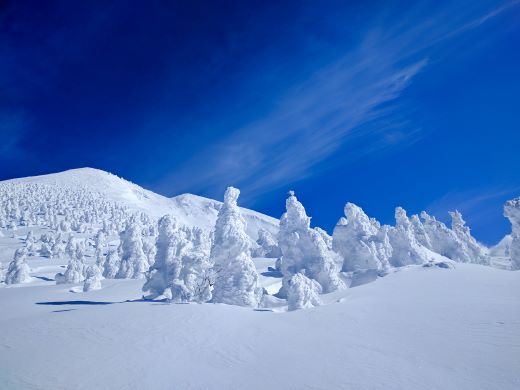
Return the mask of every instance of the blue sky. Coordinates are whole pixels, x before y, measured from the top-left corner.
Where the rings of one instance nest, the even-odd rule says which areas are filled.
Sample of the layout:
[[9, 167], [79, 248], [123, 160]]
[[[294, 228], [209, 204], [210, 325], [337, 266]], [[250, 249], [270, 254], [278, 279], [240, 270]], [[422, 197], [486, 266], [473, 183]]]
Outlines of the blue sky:
[[448, 209], [462, 210], [477, 239], [493, 244], [511, 229], [501, 213], [504, 200], [520, 195], [520, 75], [520, 1], [509, 1], [355, 2], [342, 1], [248, 2], [239, 1], [131, 2], [11, 1], [0, 7], [0, 179], [47, 173], [86, 166], [107, 170], [167, 196], [189, 192], [220, 199], [227, 184], [242, 189], [241, 204], [278, 217], [283, 212], [285, 193], [293, 188], [313, 218], [313, 223], [330, 231], [341, 214], [345, 201], [355, 202], [384, 223], [392, 223], [394, 207], [400, 205], [413, 214], [425, 209], [446, 221]]

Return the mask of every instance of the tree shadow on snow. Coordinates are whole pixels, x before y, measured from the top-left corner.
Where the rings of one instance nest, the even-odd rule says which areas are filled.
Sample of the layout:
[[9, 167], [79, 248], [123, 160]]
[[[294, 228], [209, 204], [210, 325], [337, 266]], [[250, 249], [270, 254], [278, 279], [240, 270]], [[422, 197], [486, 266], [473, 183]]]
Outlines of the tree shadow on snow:
[[119, 302], [111, 302], [89, 301], [85, 301], [78, 300], [74, 301], [58, 301], [40, 302], [36, 302], [37, 305], [51, 305], [55, 306], [68, 305], [108, 305], [113, 304]]
[[55, 279], [50, 278], [43, 276], [34, 276], [35, 278], [40, 279], [44, 281], [55, 281]]
[[[34, 304], [41, 305], [61, 306], [64, 305], [106, 305], [126, 303], [144, 302], [147, 303], [159, 303], [167, 301], [165, 300], [157, 300], [155, 301], [143, 299], [128, 300], [117, 302], [96, 301], [82, 300], [56, 301], [38, 302]], [[64, 311], [66, 310], [61, 310]]]
[[268, 267], [268, 271], [262, 272], [261, 275], [267, 277], [282, 278], [283, 276], [281, 272], [271, 267]]

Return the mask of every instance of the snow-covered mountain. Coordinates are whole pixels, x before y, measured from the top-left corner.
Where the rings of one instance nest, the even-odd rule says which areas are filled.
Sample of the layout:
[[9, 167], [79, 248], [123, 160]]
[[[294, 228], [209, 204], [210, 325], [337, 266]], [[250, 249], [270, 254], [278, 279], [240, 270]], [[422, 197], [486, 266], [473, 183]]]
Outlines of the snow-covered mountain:
[[169, 199], [104, 171], [87, 168], [0, 182], [0, 389], [141, 388], [170, 389], [174, 382], [178, 388], [255, 389], [420, 389], [518, 389], [520, 282], [520, 256], [520, 198], [506, 203], [505, 212], [513, 227], [511, 234], [491, 249], [474, 240], [460, 213], [453, 211], [450, 227], [426, 214], [408, 216], [400, 206], [395, 209], [395, 225], [382, 225], [356, 205], [347, 203], [332, 235], [312, 225], [303, 205], [292, 192], [286, 200], [286, 213], [279, 220], [237, 206], [240, 190], [229, 187], [223, 203], [187, 193]]
[[[57, 173], [37, 176], [13, 179], [0, 182], [0, 186], [32, 184], [38, 184], [55, 187], [59, 189], [73, 189], [95, 194], [106, 200], [127, 208], [132, 211], [143, 212], [153, 217], [160, 217], [167, 214], [173, 215], [180, 224], [199, 227], [205, 230], [213, 229], [222, 202], [191, 194], [184, 194], [171, 198], [166, 197], [143, 188], [131, 182], [112, 174], [98, 169], [88, 168], [79, 168]], [[274, 233], [278, 231], [278, 220], [269, 216], [242, 207], [242, 213], [247, 223], [247, 233], [256, 241], [258, 230], [262, 228]]]

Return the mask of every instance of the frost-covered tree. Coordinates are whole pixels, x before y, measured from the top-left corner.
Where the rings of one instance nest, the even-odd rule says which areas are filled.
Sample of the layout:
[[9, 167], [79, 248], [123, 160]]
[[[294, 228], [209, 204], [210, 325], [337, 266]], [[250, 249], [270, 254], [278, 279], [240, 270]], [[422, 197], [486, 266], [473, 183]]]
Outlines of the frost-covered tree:
[[155, 257], [157, 252], [156, 243], [156, 239], [154, 236], [150, 236], [143, 240], [143, 251], [146, 255], [149, 266], [153, 265], [155, 261]]
[[96, 234], [95, 238], [94, 239], [94, 245], [97, 251], [98, 250], [104, 250], [104, 247], [105, 249], [107, 243], [107, 239], [106, 236], [102, 230], [99, 230]]
[[135, 279], [144, 278], [144, 274], [148, 269], [148, 261], [143, 251], [142, 236], [142, 231], [137, 222], [129, 222], [125, 230], [121, 235], [121, 245], [122, 253], [120, 267], [118, 272], [115, 278], [125, 279], [130, 278]]
[[411, 227], [416, 240], [418, 243], [428, 249], [432, 250], [432, 246], [431, 241], [418, 215], [414, 213], [410, 218]]
[[64, 256], [65, 252], [65, 246], [61, 241], [61, 239], [58, 239], [54, 244], [51, 249], [52, 257], [56, 258], [60, 258]]
[[252, 251], [252, 256], [254, 257], [277, 258], [281, 256], [281, 252], [278, 246], [275, 236], [266, 229], [261, 228], [258, 232], [258, 238], [256, 242], [257, 246]]
[[298, 272], [290, 277], [287, 282], [287, 292], [288, 310], [290, 311], [307, 308], [321, 305], [321, 300], [319, 295], [322, 291], [320, 284], [313, 280], [306, 277], [304, 273]]
[[462, 217], [462, 214], [456, 210], [457, 211], [449, 212], [452, 220], [451, 226], [456, 237], [460, 240], [465, 248], [466, 253], [470, 256], [470, 262], [485, 265], [489, 265], [490, 261], [486, 248], [478, 242], [471, 234], [470, 229]]
[[143, 287], [143, 291], [150, 293], [146, 298], [153, 299], [164, 294], [165, 291], [168, 286], [168, 280], [176, 265], [176, 260], [173, 259], [177, 250], [176, 245], [176, 232], [177, 228], [175, 219], [168, 215], [164, 215], [159, 222], [159, 232], [156, 244], [156, 254], [154, 263], [150, 268], [146, 275], [146, 281]]
[[48, 243], [43, 243], [41, 246], [40, 252], [40, 256], [49, 258], [53, 257], [53, 254], [51, 245]]
[[9, 264], [7, 272], [5, 278], [5, 283], [9, 284], [28, 283], [31, 279], [30, 272], [30, 268], [26, 261], [27, 252], [26, 248], [18, 248], [15, 252], [13, 261]]
[[56, 274], [55, 279], [57, 284], [75, 284], [83, 282], [85, 278], [86, 268], [85, 264], [83, 251], [81, 246], [76, 246], [76, 250], [74, 255], [69, 261], [67, 268], [65, 272]]
[[280, 229], [278, 235], [278, 243], [283, 256], [280, 265], [283, 276], [281, 289], [278, 295], [282, 297], [287, 297], [288, 283], [292, 276], [298, 273], [305, 273], [306, 277], [314, 280], [319, 283], [323, 292], [326, 293], [346, 287], [339, 275], [342, 264], [341, 256], [329, 249], [325, 240], [320, 232], [310, 228], [310, 218], [306, 214], [304, 207], [297, 199], [292, 190], [286, 201], [286, 211], [280, 219]]
[[162, 295], [174, 302], [204, 302], [211, 299], [209, 272], [210, 264], [208, 258], [209, 252], [209, 238], [198, 228], [179, 227], [172, 216], [166, 215], [159, 222], [159, 235], [156, 243], [157, 247], [155, 261], [146, 275], [147, 280], [143, 287], [143, 291], [148, 292], [147, 299], [153, 299]]
[[71, 234], [68, 238], [67, 243], [65, 247], [65, 255], [71, 258], [75, 255], [76, 247], [76, 245], [72, 235]]
[[360, 207], [352, 203], [347, 203], [344, 209], [345, 217], [340, 218], [334, 230], [333, 235], [332, 248], [343, 257], [342, 271], [347, 272], [369, 269], [384, 270], [388, 268], [388, 260], [392, 253], [392, 249], [388, 241], [387, 228], [382, 230], [378, 222], [369, 218]]
[[506, 202], [504, 206], [504, 215], [508, 218], [511, 223], [512, 227], [511, 240], [509, 252], [511, 259], [511, 268], [514, 270], [520, 270], [520, 198], [517, 198]]
[[0, 283], [4, 281], [5, 280], [5, 276], [6, 270], [3, 263], [1, 261], [0, 263]]
[[211, 248], [210, 260], [214, 265], [215, 277], [213, 293], [213, 301], [228, 304], [244, 306], [258, 306], [262, 293], [262, 289], [258, 287], [258, 275], [250, 254], [250, 239], [245, 232], [246, 224], [237, 204], [240, 191], [233, 187], [228, 187], [224, 196], [224, 202], [219, 211], [215, 227], [213, 244]]
[[389, 260], [392, 266], [398, 267], [413, 264], [422, 264], [428, 260], [424, 251], [418, 243], [415, 236], [412, 224], [408, 218], [404, 209], [398, 206], [395, 210], [396, 227], [390, 227], [388, 233], [390, 245], [392, 246], [392, 255]]
[[102, 276], [101, 271], [97, 265], [91, 265], [86, 268], [84, 285], [83, 286], [83, 290], [84, 292], [101, 289], [101, 284]]
[[437, 220], [432, 216], [431, 216], [424, 211], [421, 214], [421, 221], [430, 240], [431, 244], [431, 249], [435, 252], [458, 262], [471, 262], [472, 259], [462, 241], [458, 238], [456, 234], [443, 223]]
[[[103, 264], [102, 271], [103, 276], [108, 279], [114, 279], [119, 271], [121, 262], [121, 258], [117, 249], [110, 249], [107, 254]], [[99, 259], [102, 260], [104, 259]]]

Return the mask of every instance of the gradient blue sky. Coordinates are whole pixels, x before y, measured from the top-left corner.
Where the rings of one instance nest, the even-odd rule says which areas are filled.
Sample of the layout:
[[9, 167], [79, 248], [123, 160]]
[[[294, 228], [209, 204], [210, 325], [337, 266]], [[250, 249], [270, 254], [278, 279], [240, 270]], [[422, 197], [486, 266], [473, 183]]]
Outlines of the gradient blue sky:
[[401, 205], [411, 214], [426, 209], [445, 221], [450, 208], [462, 211], [478, 239], [493, 244], [511, 229], [501, 213], [504, 200], [520, 195], [520, 0], [504, 1], [409, 1], [334, 2], [303, 1], [263, 2], [231, 1], [136, 2], [128, 1], [11, 1], [0, 5], [0, 179], [47, 173], [87, 166], [107, 170], [167, 196], [188, 192], [220, 199], [225, 187], [233, 184], [242, 190], [241, 204], [278, 217], [283, 211], [286, 191], [294, 188], [316, 224], [330, 231], [341, 214], [345, 201], [355, 202], [384, 223], [392, 223], [394, 206]]

